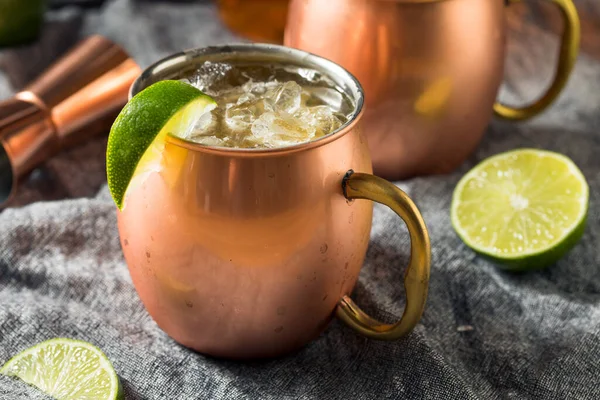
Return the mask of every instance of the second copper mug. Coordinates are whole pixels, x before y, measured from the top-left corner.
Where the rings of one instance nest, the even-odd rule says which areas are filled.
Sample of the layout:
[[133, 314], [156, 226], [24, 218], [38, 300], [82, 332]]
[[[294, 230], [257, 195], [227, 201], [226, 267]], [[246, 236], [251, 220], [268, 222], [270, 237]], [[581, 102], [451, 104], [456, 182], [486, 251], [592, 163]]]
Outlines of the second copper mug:
[[547, 0], [560, 8], [565, 23], [556, 75], [552, 83], [541, 98], [522, 108], [515, 108], [495, 102], [502, 78], [505, 53], [505, 5], [517, 0], [291, 0], [284, 44], [323, 56], [345, 67], [359, 79], [366, 91], [365, 128], [373, 158], [374, 172], [388, 178], [399, 179], [421, 174], [446, 173], [457, 167], [474, 149], [481, 139], [493, 112], [500, 117], [511, 120], [519, 120], [535, 116], [553, 102], [564, 86], [576, 59], [580, 40], [579, 20], [572, 0]]
[[[391, 183], [372, 175], [370, 155], [362, 127], [363, 90], [357, 80], [341, 67], [322, 58], [282, 46], [246, 44], [192, 50], [170, 56], [149, 67], [132, 85], [131, 96], [158, 80], [184, 78], [195, 73], [204, 62], [249, 63], [274, 63], [314, 69], [331, 78], [354, 102], [352, 119], [335, 132], [312, 142], [276, 149], [243, 149], [208, 147], [172, 137], [167, 140], [159, 167], [138, 175], [130, 183], [123, 210], [118, 212], [118, 224], [122, 247], [134, 285], [147, 310], [161, 328], [178, 342], [204, 353], [229, 358], [240, 358], [276, 356], [297, 349], [320, 334], [334, 314], [360, 334], [377, 339], [395, 339], [411, 331], [420, 319], [427, 294], [430, 266], [430, 244], [426, 226], [417, 208], [407, 195]], [[407, 300], [402, 320], [394, 324], [386, 324], [369, 317], [349, 297], [358, 277], [369, 242], [372, 214], [372, 200], [387, 205], [404, 220], [410, 232], [411, 256], [404, 280]]]

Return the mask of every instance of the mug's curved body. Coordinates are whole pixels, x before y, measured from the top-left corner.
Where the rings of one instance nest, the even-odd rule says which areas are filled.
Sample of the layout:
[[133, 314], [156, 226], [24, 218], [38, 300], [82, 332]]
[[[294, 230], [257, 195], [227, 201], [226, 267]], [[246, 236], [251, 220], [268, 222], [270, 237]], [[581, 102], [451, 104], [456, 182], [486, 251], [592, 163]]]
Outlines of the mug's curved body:
[[[118, 223], [122, 247], [135, 286], [143, 303], [158, 325], [178, 342], [204, 353], [229, 358], [270, 357], [296, 349], [317, 336], [326, 326], [342, 296], [350, 293], [355, 285], [368, 245], [372, 215], [372, 203], [368, 201], [347, 201], [342, 192], [342, 180], [349, 169], [371, 173], [371, 160], [360, 122], [360, 104], [353, 121], [333, 135], [306, 144], [275, 150], [214, 149], [171, 138], [167, 141], [160, 169], [137, 175], [130, 184], [124, 209], [118, 212]], [[154, 80], [166, 79], [191, 71], [203, 60], [223, 59], [224, 53], [211, 53], [210, 49], [202, 53], [186, 53], [154, 66], [133, 85], [136, 93]], [[281, 60], [282, 54], [273, 52], [273, 60]]]
[[371, 169], [367, 148], [359, 126], [354, 125], [348, 133], [327, 145], [289, 154], [259, 157], [240, 157], [202, 152], [169, 142], [163, 155], [163, 171], [136, 178], [129, 190], [126, 207], [118, 216], [121, 243], [134, 284], [145, 306], [160, 327], [177, 341], [206, 354], [234, 358], [274, 356], [293, 350], [314, 338], [325, 328], [340, 298], [352, 291], [364, 259], [369, 238], [372, 214], [372, 203], [365, 201], [346, 202], [339, 182], [351, 167], [368, 173]]
[[474, 149], [481, 139], [494, 110], [501, 116], [512, 119], [527, 118], [541, 111], [551, 103], [561, 90], [575, 61], [579, 40], [579, 21], [571, 0], [550, 0], [561, 9], [566, 22], [556, 79], [548, 91], [540, 100], [521, 110], [494, 104], [503, 75], [505, 44], [505, 5], [518, 0], [325, 0], [291, 0], [284, 44], [323, 56], [345, 67], [359, 79], [365, 90], [366, 100], [365, 129], [372, 155], [375, 173], [388, 178], [401, 179], [416, 175], [449, 172], [460, 164]]
[[292, 0], [284, 44], [326, 57], [345, 67], [359, 79], [365, 90], [366, 102], [365, 127], [371, 150], [375, 172], [385, 177], [404, 178], [417, 174], [444, 173], [459, 165], [477, 145], [492, 114], [493, 106], [503, 74], [504, 44], [504, 0], [458, 0], [427, 2], [371, 0]]
[[[334, 314], [359, 334], [375, 339], [393, 340], [408, 334], [420, 320], [427, 296], [431, 256], [428, 232], [419, 210], [406, 194], [394, 185], [373, 175], [367, 140], [363, 134], [361, 121], [364, 98], [362, 88], [356, 79], [339, 65], [320, 57], [287, 47], [261, 44], [243, 44], [191, 50], [168, 57], [147, 68], [132, 85], [130, 97], [159, 80], [187, 78], [207, 61], [246, 65], [256, 63], [285, 64], [312, 75], [308, 68], [326, 76], [353, 104], [348, 121], [334, 132], [307, 143], [272, 149], [251, 149], [210, 147], [168, 136], [159, 158], [138, 168], [128, 187], [123, 208], [117, 211], [121, 243], [134, 285], [147, 310], [162, 329], [178, 342], [206, 354], [230, 358], [257, 358], [277, 356], [301, 347], [319, 334]], [[386, 205], [405, 221], [411, 239], [411, 256], [404, 278], [406, 301], [403, 314], [398, 323], [386, 324], [367, 315], [349, 296], [356, 282], [369, 242], [373, 204], [366, 199]]]

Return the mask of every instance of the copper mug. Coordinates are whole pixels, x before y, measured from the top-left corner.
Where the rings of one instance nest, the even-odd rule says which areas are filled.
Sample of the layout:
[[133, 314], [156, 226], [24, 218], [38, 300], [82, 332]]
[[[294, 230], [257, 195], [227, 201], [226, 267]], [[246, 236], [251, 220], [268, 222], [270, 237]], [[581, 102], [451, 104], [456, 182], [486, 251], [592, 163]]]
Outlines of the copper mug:
[[565, 22], [556, 74], [553, 82], [539, 100], [520, 109], [495, 102], [502, 78], [505, 52], [505, 5], [517, 0], [291, 0], [283, 44], [323, 56], [345, 67], [359, 79], [366, 91], [365, 128], [372, 154], [375, 173], [391, 179], [400, 179], [417, 175], [449, 172], [459, 165], [477, 146], [493, 113], [507, 120], [522, 120], [538, 114], [552, 103], [565, 85], [576, 59], [580, 39], [579, 20], [572, 0], [547, 0], [559, 7]]
[[286, 22], [287, 9], [289, 0], [217, 0], [218, 11], [222, 21], [234, 32], [253, 41], [265, 42], [281, 44]]
[[[134, 285], [147, 310], [161, 328], [178, 342], [205, 354], [230, 358], [257, 358], [277, 356], [301, 347], [321, 333], [334, 314], [361, 335], [377, 339], [396, 339], [411, 331], [420, 319], [427, 295], [430, 266], [430, 242], [425, 224], [417, 208], [407, 195], [391, 183], [372, 175], [369, 151], [362, 127], [363, 91], [358, 81], [342, 67], [320, 57], [281, 46], [260, 43], [197, 49], [176, 54], [159, 61], [144, 71], [131, 87], [130, 97], [158, 80], [184, 78], [194, 73], [204, 61], [238, 63], [278, 63], [313, 68], [330, 77], [355, 103], [351, 120], [332, 134], [311, 142], [278, 149], [236, 149], [204, 146], [173, 137], [167, 139], [159, 169], [137, 175], [129, 186], [123, 211], [117, 211], [121, 244]], [[387, 205], [403, 219], [409, 229], [411, 242], [411, 259], [405, 275], [406, 307], [401, 320], [393, 324], [382, 323], [365, 314], [350, 298], [366, 253], [372, 221], [372, 201]]]

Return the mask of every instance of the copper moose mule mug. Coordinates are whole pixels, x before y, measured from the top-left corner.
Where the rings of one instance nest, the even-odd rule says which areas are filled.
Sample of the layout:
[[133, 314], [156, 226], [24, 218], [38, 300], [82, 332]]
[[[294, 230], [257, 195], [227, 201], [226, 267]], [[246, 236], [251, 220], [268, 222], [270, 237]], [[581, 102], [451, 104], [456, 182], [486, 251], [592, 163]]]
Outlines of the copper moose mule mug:
[[401, 179], [422, 174], [446, 173], [458, 166], [477, 146], [493, 113], [507, 120], [521, 120], [537, 115], [554, 101], [566, 83], [575, 61], [579, 47], [580, 33], [577, 11], [571, 0], [547, 0], [559, 7], [565, 23], [555, 78], [545, 93], [530, 105], [518, 108], [495, 102], [502, 79], [505, 53], [505, 6], [518, 0], [291, 0], [284, 40], [285, 45], [320, 55], [342, 65], [359, 79], [366, 92], [365, 129], [372, 155], [375, 173], [390, 179]]
[[[188, 78], [206, 61], [246, 65], [250, 63], [275, 64], [313, 69], [328, 77], [353, 101], [351, 119], [334, 132], [311, 142], [275, 149], [251, 149], [208, 147], [170, 136], [166, 142], [160, 171], [134, 178], [130, 184], [124, 209], [117, 212], [121, 244], [134, 285], [145, 307], [160, 327], [178, 342], [205, 354], [230, 358], [258, 358], [276, 356], [297, 349], [318, 336], [334, 314], [362, 335], [377, 339], [396, 339], [412, 330], [420, 319], [427, 295], [430, 267], [430, 242], [425, 224], [417, 208], [407, 195], [391, 183], [372, 175], [371, 159], [362, 128], [363, 89], [355, 78], [335, 63], [299, 50], [269, 44], [242, 44], [191, 50], [170, 56], [148, 67], [131, 86], [130, 97], [158, 80]], [[349, 297], [358, 277], [369, 242], [373, 208], [371, 200], [387, 205], [403, 219], [408, 228], [411, 241], [411, 258], [405, 275], [406, 305], [401, 321], [387, 325], [369, 317]]]

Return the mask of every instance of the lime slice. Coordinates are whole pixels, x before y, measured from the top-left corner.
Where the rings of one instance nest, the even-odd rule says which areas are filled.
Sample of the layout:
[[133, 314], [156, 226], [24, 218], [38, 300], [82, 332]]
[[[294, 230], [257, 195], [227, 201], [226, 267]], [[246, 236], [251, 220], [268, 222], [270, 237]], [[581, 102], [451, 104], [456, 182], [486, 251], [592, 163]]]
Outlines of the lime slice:
[[583, 233], [587, 216], [589, 192], [588, 185], [582, 173], [570, 159], [557, 153], [533, 149], [520, 149], [488, 158], [475, 167], [462, 178], [455, 189], [451, 209], [451, 218], [454, 228], [463, 241], [471, 248], [512, 270], [523, 270], [544, 267], [555, 262], [576, 244]]
[[59, 400], [66, 399], [79, 399], [110, 400], [123, 398], [123, 392], [118, 378], [110, 362], [101, 350], [89, 343], [81, 341], [61, 338], [57, 338], [40, 343], [20, 353], [7, 362], [0, 371], [4, 375], [17, 377], [29, 384], [35, 386], [47, 394]]
[[175, 136], [185, 137], [204, 113], [216, 107], [215, 101], [196, 88], [184, 82], [172, 80], [166, 80], [157, 82], [135, 95], [124, 107], [113, 124], [109, 136], [107, 148], [107, 179], [110, 192], [119, 209], [123, 208], [125, 194], [131, 180], [138, 169], [151, 162], [161, 155], [164, 149], [166, 135], [171, 134]]

